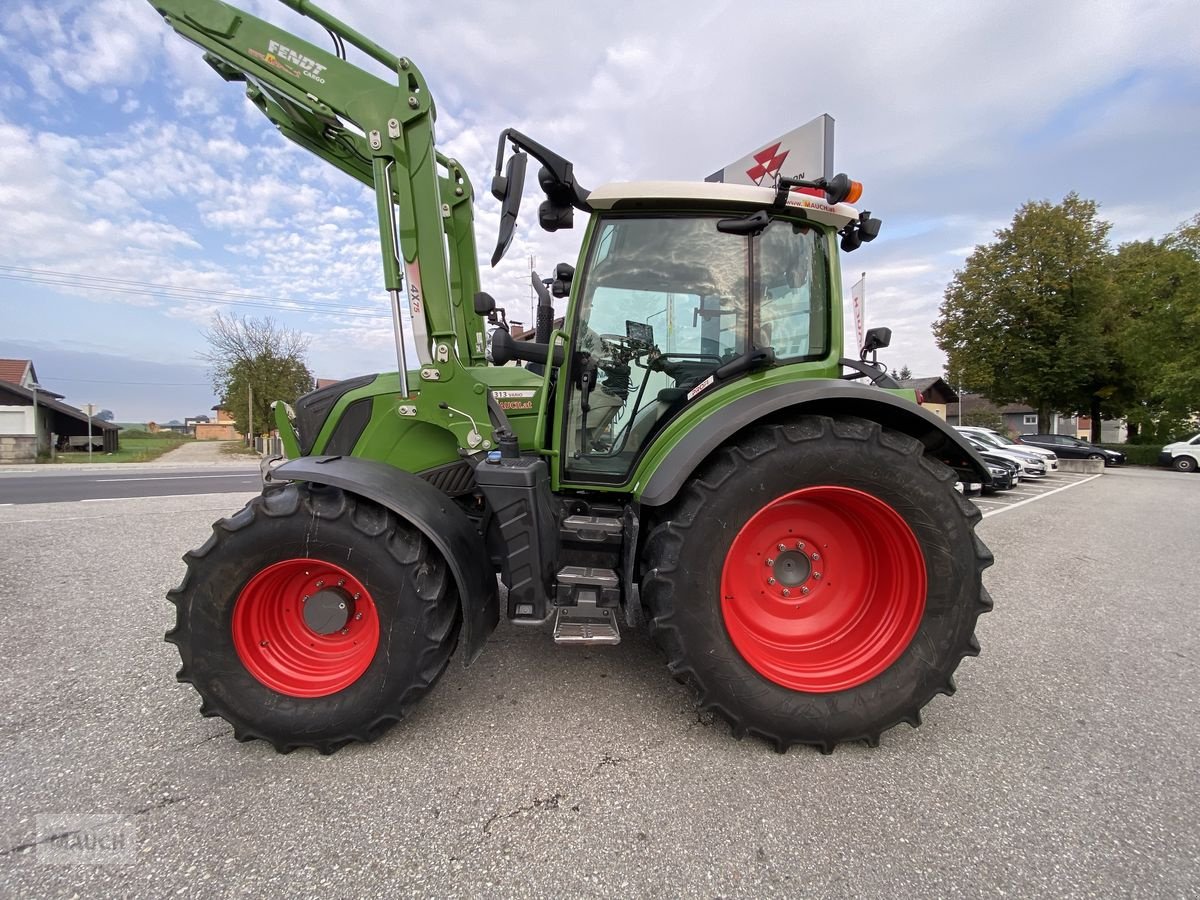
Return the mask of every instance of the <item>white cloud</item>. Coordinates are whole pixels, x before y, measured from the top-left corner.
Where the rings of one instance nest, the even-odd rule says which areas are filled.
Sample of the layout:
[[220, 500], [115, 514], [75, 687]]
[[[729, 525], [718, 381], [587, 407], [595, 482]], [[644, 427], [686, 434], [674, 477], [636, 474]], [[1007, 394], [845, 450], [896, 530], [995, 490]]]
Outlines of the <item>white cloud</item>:
[[[880, 239], [844, 259], [846, 284], [868, 270], [870, 322], [894, 327], [889, 360], [934, 375], [942, 360], [928, 332], [946, 283], [976, 243], [987, 240], [1027, 198], [1060, 197], [1072, 188], [1100, 201], [1116, 241], [1161, 234], [1200, 208], [1200, 177], [1191, 158], [1200, 142], [1200, 24], [1192, 3], [934, 2], [896, 7], [861, 2], [796, 5], [773, 0], [750, 7], [711, 2], [605, 6], [530, 0], [515, 23], [509, 6], [474, 2], [452, 8], [360, 0], [333, 11], [422, 67], [438, 106], [439, 147], [465, 165], [477, 192], [476, 222], [482, 285], [513, 310], [527, 307], [529, 256], [544, 275], [560, 260], [574, 262], [582, 229], [547, 236], [536, 228], [536, 167], [531, 168], [523, 216], [508, 256], [494, 271], [487, 265], [498, 224], [498, 206], [488, 191], [498, 131], [514, 125], [571, 158], [585, 186], [626, 178], [698, 178], [768, 138], [826, 110], [837, 118], [837, 164], [866, 183], [865, 205], [886, 221]], [[233, 86], [213, 75], [196, 48], [172, 34], [145, 0], [27, 2], [0, 11], [0, 44], [14, 74], [0, 99], [0, 212], [11, 225], [2, 259], [67, 264], [98, 272], [132, 271], [149, 280], [249, 289], [265, 294], [382, 306], [373, 201], [368, 190], [285, 142]], [[327, 333], [360, 347], [375, 367], [390, 365], [387, 321], [346, 320]], [[96, 118], [80, 123], [51, 119], [74, 100], [106, 97], [141, 120], [129, 127]], [[245, 6], [324, 48], [328, 39], [316, 25], [264, 0]], [[212, 311], [190, 303], [181, 314], [192, 318]]]

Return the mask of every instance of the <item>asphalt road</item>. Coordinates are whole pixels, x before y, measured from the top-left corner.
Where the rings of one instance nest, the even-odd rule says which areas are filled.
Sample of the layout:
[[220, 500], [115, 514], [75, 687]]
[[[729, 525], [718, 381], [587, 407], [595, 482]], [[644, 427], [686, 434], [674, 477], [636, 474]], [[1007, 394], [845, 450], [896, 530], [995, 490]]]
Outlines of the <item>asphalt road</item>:
[[52, 471], [32, 473], [0, 473], [0, 506], [5, 505], [189, 495], [208, 493], [256, 491], [262, 483], [256, 463], [247, 467], [216, 470], [212, 467], [174, 470], [161, 467], [118, 468], [108, 467], [95, 471]]
[[[1101, 477], [987, 518], [978, 529], [998, 560], [985, 576], [997, 608], [979, 621], [983, 655], [959, 668], [957, 695], [934, 699], [919, 730], [903, 725], [886, 734], [879, 749], [845, 745], [829, 756], [798, 749], [780, 757], [756, 740], [734, 741], [725, 727], [699, 718], [649, 642], [630, 636], [618, 648], [555, 648], [544, 633], [502, 625], [474, 667], [455, 665], [412, 717], [378, 741], [323, 758], [308, 750], [280, 757], [262, 743], [236, 744], [223, 721], [199, 717], [195, 692], [172, 681], [179, 658], [160, 638], [174, 617], [162, 594], [182, 576], [181, 552], [204, 541], [211, 520], [236, 508], [246, 497], [230, 495], [0, 508], [0, 896], [11, 897], [126, 896], [451, 896], [1194, 897], [1200, 880], [1199, 628], [1195, 605], [1200, 534], [1200, 477], [1160, 471], [1110, 470]], [[65, 813], [114, 816], [126, 842], [55, 855], [54, 829]]]

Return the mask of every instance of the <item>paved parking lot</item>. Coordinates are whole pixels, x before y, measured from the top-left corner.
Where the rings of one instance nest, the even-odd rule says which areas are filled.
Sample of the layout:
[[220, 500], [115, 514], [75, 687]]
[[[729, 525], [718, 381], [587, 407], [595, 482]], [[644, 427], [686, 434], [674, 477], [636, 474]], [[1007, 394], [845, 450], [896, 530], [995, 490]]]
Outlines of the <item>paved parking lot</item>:
[[[935, 699], [920, 730], [899, 726], [875, 749], [850, 745], [827, 757], [803, 749], [779, 756], [757, 741], [735, 742], [724, 727], [699, 718], [649, 642], [629, 637], [618, 648], [556, 649], [545, 634], [502, 625], [475, 667], [453, 668], [413, 718], [377, 742], [324, 758], [305, 750], [282, 758], [261, 743], [236, 744], [221, 720], [200, 718], [192, 689], [172, 681], [178, 657], [161, 639], [173, 616], [162, 595], [182, 575], [181, 551], [203, 541], [210, 521], [239, 505], [245, 496], [226, 495], [8, 507], [0, 516], [0, 896], [695, 896], [1194, 896], [1200, 877], [1200, 766], [1194, 744], [1200, 727], [1200, 635], [1195, 606], [1200, 520], [1200, 476], [1112, 469], [1102, 477], [988, 517], [978, 530], [998, 558], [986, 577], [997, 608], [979, 621], [983, 655], [961, 666], [956, 697]], [[55, 849], [54, 828], [77, 815], [107, 815], [119, 838], [106, 847]]]
[[986, 518], [1008, 508], [1026, 504], [1055, 493], [1075, 487], [1102, 476], [1095, 475], [1055, 472], [1038, 478], [1031, 478], [1023, 481], [1010, 490], [978, 495], [971, 498]]

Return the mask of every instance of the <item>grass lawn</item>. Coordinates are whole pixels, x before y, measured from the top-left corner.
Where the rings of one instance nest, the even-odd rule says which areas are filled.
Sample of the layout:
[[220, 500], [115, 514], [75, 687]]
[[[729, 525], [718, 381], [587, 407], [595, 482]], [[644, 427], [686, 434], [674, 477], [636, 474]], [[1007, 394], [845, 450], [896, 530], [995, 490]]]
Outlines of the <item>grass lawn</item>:
[[[144, 462], [152, 460], [179, 446], [184, 443], [191, 442], [193, 438], [170, 432], [149, 433], [144, 431], [129, 430], [121, 432], [119, 436], [119, 451], [110, 454], [94, 450], [91, 454], [91, 463], [136, 462]], [[55, 463], [88, 463], [89, 456], [85, 449], [56, 453]]]

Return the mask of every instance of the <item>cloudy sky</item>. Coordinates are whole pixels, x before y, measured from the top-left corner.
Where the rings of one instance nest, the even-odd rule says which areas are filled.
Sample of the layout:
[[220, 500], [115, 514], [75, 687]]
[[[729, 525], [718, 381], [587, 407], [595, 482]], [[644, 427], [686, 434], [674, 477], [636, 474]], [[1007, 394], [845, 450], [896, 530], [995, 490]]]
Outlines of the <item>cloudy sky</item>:
[[[465, 164], [480, 196], [477, 221], [483, 283], [511, 313], [527, 308], [529, 257], [544, 274], [577, 255], [580, 229], [551, 236], [535, 229], [532, 202], [507, 258], [496, 270], [487, 266], [499, 216], [487, 189], [498, 130], [515, 126], [571, 158], [583, 185], [638, 179], [697, 179], [823, 111], [836, 119], [835, 168], [865, 183], [863, 205], [885, 221], [880, 239], [843, 259], [846, 285], [868, 272], [868, 325], [889, 325], [895, 334], [887, 363], [939, 375], [944, 361], [929, 333], [945, 286], [956, 267], [1027, 199], [1059, 199], [1071, 189], [1098, 201], [1117, 241], [1160, 236], [1200, 210], [1200, 19], [1195, 2], [794, 2], [521, 3], [325, 0], [330, 11], [422, 68], [438, 105], [438, 146]], [[372, 200], [357, 183], [287, 142], [142, 0], [4, 0], [0, 19], [0, 356], [33, 357], [42, 383], [73, 401], [112, 408], [119, 421], [180, 418], [207, 410], [215, 402], [201, 361], [202, 330], [216, 311], [271, 316], [311, 337], [310, 365], [321, 378], [395, 369], [386, 296], [381, 289]], [[325, 33], [276, 2], [249, 0], [244, 7], [324, 47]]]

